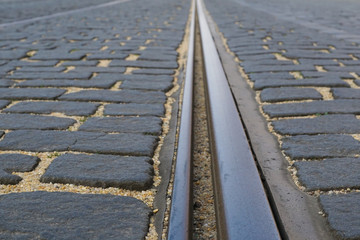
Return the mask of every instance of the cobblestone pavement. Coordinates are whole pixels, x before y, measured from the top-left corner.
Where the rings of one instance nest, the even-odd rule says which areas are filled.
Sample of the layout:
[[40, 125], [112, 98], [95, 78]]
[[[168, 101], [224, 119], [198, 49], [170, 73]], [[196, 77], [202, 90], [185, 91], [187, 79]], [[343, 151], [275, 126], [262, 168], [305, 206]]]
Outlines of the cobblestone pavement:
[[262, 113], [269, 123], [269, 129], [278, 139], [282, 150], [289, 162], [289, 169], [299, 188], [307, 193], [318, 197], [324, 216], [338, 237], [345, 239], [360, 239], [360, 177], [359, 172], [360, 137], [360, 54], [358, 29], [360, 4], [355, 1], [339, 1], [333, 0], [309, 1], [255, 0], [257, 1], [237, 0], [232, 1], [206, 0], [205, 4], [227, 41], [228, 46], [238, 59], [245, 77], [256, 94]]
[[[157, 212], [153, 205], [153, 199], [160, 180], [158, 156], [165, 129], [169, 122], [167, 114], [173, 87], [179, 73], [179, 46], [183, 39], [190, 6], [190, 1], [160, 0], [112, 1], [108, 0], [62, 1], [39, 0], [25, 1], [13, 1], [1, 0], [0, 5], [0, 133], [0, 239], [133, 239], [156, 238], [153, 227], [150, 217]], [[42, 17], [36, 21], [19, 21]]]

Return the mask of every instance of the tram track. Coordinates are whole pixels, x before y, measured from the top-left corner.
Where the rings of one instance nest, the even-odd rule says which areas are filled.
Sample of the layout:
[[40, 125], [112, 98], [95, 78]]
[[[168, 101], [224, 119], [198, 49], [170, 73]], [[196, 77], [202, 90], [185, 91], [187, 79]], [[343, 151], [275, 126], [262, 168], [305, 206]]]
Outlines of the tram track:
[[225, 73], [206, 19], [205, 13], [201, 1], [196, 1], [196, 12], [193, 7], [190, 40], [190, 45], [189, 49], [180, 126], [174, 182], [169, 224], [168, 239], [192, 239], [192, 171], [192, 160], [191, 156], [193, 133], [193, 121], [192, 117], [193, 105], [194, 48], [196, 19], [197, 20], [201, 37], [202, 54], [204, 67], [206, 101], [212, 163], [212, 175], [215, 203], [217, 239], [281, 239], [280, 234], [255, 161], [242, 123], [228, 84]]

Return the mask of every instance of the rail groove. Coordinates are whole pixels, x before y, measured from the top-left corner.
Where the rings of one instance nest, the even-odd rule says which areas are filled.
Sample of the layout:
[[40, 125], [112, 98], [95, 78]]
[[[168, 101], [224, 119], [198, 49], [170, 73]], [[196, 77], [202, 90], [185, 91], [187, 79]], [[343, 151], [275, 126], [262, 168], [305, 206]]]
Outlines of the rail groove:
[[[205, 89], [207, 100], [207, 110], [212, 160], [212, 170], [215, 199], [215, 205], [218, 239], [264, 239], [269, 240], [281, 239], [269, 202], [265, 193], [253, 155], [237, 109], [228, 84], [227, 79], [208, 25], [201, 1], [197, 0], [196, 4], [197, 12], [197, 18], [199, 23], [205, 75], [206, 76]], [[191, 239], [192, 211], [191, 167], [192, 111], [192, 98], [194, 43], [195, 13], [192, 17], [190, 42], [187, 66], [179, 136], [178, 151], [175, 169], [174, 185], [171, 206], [168, 239], [172, 240], [183, 239]]]

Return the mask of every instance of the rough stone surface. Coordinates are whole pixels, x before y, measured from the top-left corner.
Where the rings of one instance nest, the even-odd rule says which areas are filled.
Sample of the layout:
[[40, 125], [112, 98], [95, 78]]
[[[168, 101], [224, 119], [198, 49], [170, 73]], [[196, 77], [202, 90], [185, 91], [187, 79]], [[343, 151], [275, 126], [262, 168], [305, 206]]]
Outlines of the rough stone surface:
[[263, 106], [263, 111], [271, 117], [280, 117], [297, 116], [301, 116], [319, 114], [360, 114], [360, 100], [342, 100], [338, 100], [326, 101], [318, 101], [299, 103], [293, 103], [277, 104], [267, 105]]
[[97, 154], [93, 155], [77, 154], [66, 154], [59, 157], [54, 160], [41, 178], [41, 182], [65, 183], [98, 187], [113, 187], [124, 188], [132, 190], [144, 190], [152, 186], [153, 170], [151, 163], [151, 159], [147, 157], [126, 157], [111, 155], [103, 155]]
[[93, 79], [87, 80], [64, 80], [60, 79], [62, 80], [29, 80], [16, 84], [16, 86], [21, 87], [72, 87], [93, 88], [109, 88], [115, 84], [117, 80], [108, 79], [104, 79], [100, 81], [98, 80]]
[[89, 72], [75, 73], [71, 72], [65, 73], [59, 72], [61, 73], [55, 72], [15, 72], [14, 74], [7, 77], [7, 78], [16, 79], [89, 79], [93, 73]]
[[54, 130], [61, 130], [66, 129], [70, 126], [77, 122], [74, 119], [49, 116], [41, 116], [26, 114], [0, 114], [0, 129], [16, 130], [17, 129], [31, 129]]
[[335, 99], [360, 99], [360, 89], [342, 88], [334, 88], [331, 90], [333, 95]]
[[22, 179], [22, 178], [16, 175], [13, 175], [12, 172], [26, 172], [31, 171], [36, 167], [40, 160], [40, 159], [34, 156], [25, 155], [21, 154], [0, 154], [0, 184], [15, 184], [19, 183]]
[[53, 88], [23, 88], [25, 89], [19, 88], [0, 88], [0, 99], [16, 100], [31, 99], [40, 99], [38, 100], [44, 99], [49, 100], [54, 99], [66, 92], [66, 90]]
[[298, 88], [282, 87], [280, 88], [271, 88], [265, 89], [261, 92], [260, 97], [262, 101], [267, 102], [289, 101], [294, 100], [308, 100], [306, 99], [320, 100], [322, 99], [322, 95], [314, 89], [304, 88]]
[[284, 150], [287, 155], [293, 159], [313, 159], [335, 157], [341, 157], [345, 156], [352, 157], [359, 153], [360, 142], [356, 140], [351, 136], [347, 135], [333, 134], [335, 135], [316, 135], [312, 136], [302, 135], [297, 136], [287, 137], [283, 139], [282, 149]]
[[164, 103], [166, 98], [164, 93], [162, 92], [149, 91], [131, 90], [112, 91], [106, 90], [83, 90], [83, 91], [72, 93], [66, 94], [58, 98], [62, 100], [85, 101], [102, 101], [111, 102], [132, 103]]
[[159, 135], [161, 132], [161, 119], [157, 117], [101, 117], [103, 118], [98, 117], [94, 117], [88, 119], [78, 130], [84, 131], [107, 132], [112, 132], [135, 133], [139, 133]]
[[360, 200], [360, 193], [347, 193], [349, 194], [329, 195], [321, 195], [319, 198], [320, 203], [322, 206], [324, 212], [326, 213], [328, 222], [330, 226], [336, 233], [340, 238], [345, 239], [360, 239], [360, 221], [359, 217], [360, 213], [360, 208], [359, 204]]
[[334, 158], [320, 161], [315, 161], [297, 162], [293, 165], [297, 168], [297, 175], [301, 183], [305, 186], [308, 191], [322, 190], [324, 191], [336, 189], [359, 188], [360, 184], [360, 174], [359, 170], [360, 166], [360, 158]]
[[127, 104], [109, 104], [105, 106], [104, 113], [106, 115], [135, 115], [145, 116], [149, 115], [156, 116], [163, 116], [165, 112], [164, 107], [162, 104], [134, 104], [131, 103]]
[[120, 235], [122, 239], [126, 240], [135, 239], [144, 239], [148, 229], [150, 209], [143, 203], [136, 199], [129, 197], [106, 195], [81, 194], [53, 192], [30, 192], [26, 193], [14, 193], [0, 196], [0, 210], [1, 214], [0, 225], [0, 238], [5, 239], [119, 239]]
[[19, 113], [30, 113], [49, 114], [54, 112], [58, 112], [63, 113], [67, 115], [84, 116], [88, 116], [94, 114], [98, 108], [99, 104], [94, 103], [72, 102], [19, 102], [11, 107], [4, 110], [4, 112]]
[[10, 102], [5, 100], [0, 100], [0, 109], [1, 109], [7, 106]]
[[283, 135], [287, 135], [324, 134], [332, 134], [341, 133], [356, 134], [360, 133], [360, 121], [353, 115], [343, 114], [345, 115], [329, 115], [319, 116], [315, 118], [299, 119], [290, 119], [274, 121], [272, 123], [274, 130], [278, 133]]
[[1, 142], [0, 140], [0, 150], [13, 150], [36, 151], [42, 152], [57, 151], [68, 151], [68, 150], [84, 152], [95, 153], [130, 155], [150, 156], [152, 155], [157, 143], [157, 138], [154, 136], [138, 134], [112, 134], [89, 132], [50, 131], [30, 130], [17, 130], [7, 134]]
[[326, 78], [315, 78], [311, 79], [306, 79], [292, 80], [294, 81], [288, 80], [276, 80], [270, 81], [266, 79], [259, 80], [255, 81], [254, 85], [254, 89], [257, 90], [261, 90], [265, 88], [269, 88], [288, 87], [349, 87], [349, 85], [345, 82], [340, 79], [341, 78], [336, 79]]

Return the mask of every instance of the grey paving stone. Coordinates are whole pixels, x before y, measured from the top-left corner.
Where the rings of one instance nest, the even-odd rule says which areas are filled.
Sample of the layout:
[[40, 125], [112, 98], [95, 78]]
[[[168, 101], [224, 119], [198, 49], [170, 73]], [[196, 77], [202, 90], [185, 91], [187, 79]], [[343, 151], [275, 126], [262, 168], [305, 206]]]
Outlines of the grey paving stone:
[[360, 99], [360, 89], [344, 88], [332, 88], [331, 91], [335, 99]]
[[7, 76], [7, 78], [14, 79], [37, 79], [35, 80], [42, 79], [88, 79], [92, 76], [92, 72], [84, 72], [78, 73], [80, 72], [73, 72], [71, 71], [66, 73], [60, 72], [15, 72], [14, 74]]
[[38, 164], [40, 160], [38, 157], [20, 154], [0, 154], [0, 184], [15, 184], [19, 183], [22, 179], [20, 176], [14, 175], [13, 176], [12, 172], [28, 172], [34, 170], [34, 169]]
[[0, 87], [5, 87], [3, 88], [8, 87], [9, 87], [13, 85], [15, 83], [13, 81], [9, 80], [0, 80]]
[[6, 134], [4, 138], [0, 143], [0, 150], [18, 150], [43, 152], [56, 151], [66, 151], [70, 150], [84, 152], [94, 153], [115, 154], [128, 155], [151, 156], [152, 155], [157, 144], [157, 137], [148, 135], [123, 133], [121, 134], [109, 134], [94, 132], [81, 132], [34, 130], [16, 130]]
[[38, 61], [34, 62], [24, 61], [16, 61], [12, 62], [13, 66], [18, 67], [54, 67], [58, 62], [58, 60], [48, 60], [46, 61]]
[[11, 60], [18, 59], [22, 58], [26, 56], [27, 50], [22, 49], [12, 50], [6, 50], [2, 49], [1, 51], [0, 60]]
[[109, 79], [105, 79], [99, 80], [100, 79], [80, 80], [65, 80], [59, 79], [61, 80], [29, 80], [22, 82], [16, 84], [17, 87], [71, 87], [92, 88], [111, 88], [116, 82], [116, 80]]
[[99, 90], [85, 90], [73, 93], [65, 94], [58, 99], [64, 100], [85, 101], [97, 101], [129, 103], [164, 103], [166, 99], [164, 92], [151, 91], [129, 90], [124, 90], [119, 91]]
[[4, 112], [17, 113], [30, 113], [49, 114], [55, 112], [60, 112], [72, 116], [72, 115], [77, 116], [88, 116], [94, 114], [100, 104], [93, 103], [73, 102], [64, 102], [58, 101], [60, 102], [20, 102], [2, 111]]
[[139, 70], [135, 70], [131, 73], [134, 74], [141, 74], [158, 75], [171, 75], [175, 74], [175, 71], [170, 69], [137, 69]]
[[347, 193], [349, 194], [326, 195], [320, 195], [319, 200], [324, 212], [326, 213], [328, 222], [330, 226], [336, 233], [341, 239], [360, 239], [360, 217], [359, 219], [360, 211], [360, 207], [358, 203], [360, 202], [360, 193]]
[[154, 90], [166, 92], [170, 90], [173, 86], [174, 85], [170, 82], [150, 82], [140, 81], [136, 81], [132, 80], [134, 81], [125, 81], [121, 84], [121, 88], [124, 89], [130, 89], [149, 90]]
[[68, 118], [48, 116], [42, 116], [26, 114], [0, 114], [0, 129], [6, 130], [27, 129], [31, 129], [54, 130], [61, 130], [66, 129], [70, 126], [77, 122], [74, 119]]
[[347, 83], [343, 81], [339, 78], [335, 77], [336, 78], [316, 78], [308, 79], [286, 80], [274, 80], [268, 81], [270, 80], [264, 79], [256, 80], [253, 88], [256, 90], [261, 90], [265, 88], [289, 87], [350, 87]]
[[115, 116], [120, 115], [135, 115], [146, 116], [150, 115], [151, 116], [164, 116], [165, 110], [164, 111], [164, 106], [161, 104], [134, 104], [131, 103], [127, 104], [109, 104], [105, 105], [104, 112], [105, 115], [111, 115]]
[[26, 193], [14, 193], [0, 196], [0, 212], [2, 212], [2, 216], [0, 220], [0, 238], [5, 239], [119, 239], [119, 237], [124, 240], [137, 239], [144, 239], [148, 231], [149, 217], [151, 210], [142, 202], [134, 198], [121, 196], [105, 195], [83, 194], [52, 192], [28, 192]]
[[[75, 144], [70, 146], [70, 150], [93, 153], [116, 154], [124, 155], [147, 156], [152, 156], [155, 149], [157, 145], [157, 137], [149, 135], [137, 134], [123, 133], [118, 134], [104, 134], [99, 137], [87, 138], [86, 137], [78, 138]], [[97, 134], [96, 132], [91, 134]]]
[[282, 148], [288, 156], [294, 159], [313, 159], [335, 157], [341, 157], [345, 156], [352, 157], [359, 153], [360, 142], [356, 140], [352, 137], [348, 135], [332, 134], [334, 135], [301, 135], [297, 136], [287, 137], [282, 140], [283, 141]]
[[278, 117], [301, 116], [319, 114], [360, 114], [360, 100], [340, 99], [339, 100], [323, 101], [318, 101], [298, 103], [293, 103], [275, 104], [267, 105], [263, 106], [263, 111], [271, 117]]
[[91, 55], [87, 56], [87, 59], [92, 60], [96, 60], [109, 59], [113, 60], [114, 59], [125, 59], [128, 55], [129, 54], [122, 53], [116, 52], [118, 53], [111, 54], [110, 51], [106, 51], [108, 52], [104, 52], [92, 53]]
[[356, 134], [360, 133], [360, 121], [353, 115], [343, 114], [345, 115], [329, 115], [319, 116], [315, 118], [299, 119], [290, 119], [274, 121], [272, 123], [274, 130], [278, 133], [284, 135], [298, 135], [329, 134], [343, 133], [352, 134]]
[[136, 81], [134, 82], [141, 81], [145, 83], [148, 82], [163, 82], [172, 83], [173, 81], [173, 77], [168, 75], [144, 75], [136, 74], [134, 75], [120, 75], [119, 80], [126, 82], [127, 81]]
[[79, 60], [85, 57], [85, 53], [78, 51], [77, 51], [70, 53], [64, 52], [64, 50], [60, 49], [56, 50], [46, 50], [38, 51], [35, 55], [30, 58], [32, 60]]
[[306, 187], [307, 191], [323, 190], [324, 191], [338, 189], [355, 188], [359, 188], [360, 184], [360, 173], [358, 170], [360, 167], [360, 158], [334, 158], [320, 161], [315, 161], [297, 162], [293, 165], [297, 168], [297, 175], [301, 183]]
[[58, 97], [66, 92], [66, 90], [53, 88], [5, 88], [0, 88], [0, 99], [17, 100], [33, 99], [40, 100], [49, 100], [54, 99]]
[[82, 185], [96, 187], [114, 187], [135, 190], [145, 190], [151, 187], [153, 182], [153, 168], [151, 164], [151, 159], [147, 157], [127, 157], [111, 155], [105, 155], [97, 154], [93, 155], [77, 154], [65, 154], [55, 159], [50, 165], [40, 180], [41, 182], [50, 183], [58, 183]]
[[260, 97], [262, 101], [267, 102], [287, 101], [296, 100], [305, 100], [307, 99], [320, 100], [322, 99], [322, 95], [314, 89], [306, 88], [296, 88], [286, 87], [283, 87], [279, 88], [271, 88], [265, 89], [261, 92]]
[[50, 66], [46, 67], [30, 66], [23, 66], [25, 67], [21, 67], [21, 69], [16, 70], [15, 73], [22, 72], [29, 73], [27, 74], [32, 74], [32, 72], [62, 72], [66, 70], [66, 68], [64, 67], [56, 67]]
[[130, 117], [124, 116], [126, 117], [93, 117], [88, 119], [84, 124], [80, 126], [79, 130], [84, 131], [107, 132], [112, 132], [133, 133], [140, 133], [157, 135], [161, 135], [161, 124], [162, 122], [160, 118], [156, 117]]
[[161, 61], [133, 61], [117, 60], [113, 60], [110, 64], [109, 66], [112, 67], [118, 66], [123, 67], [131, 67], [148, 68], [152, 68], [171, 69], [176, 69], [178, 66], [177, 62]]
[[1, 109], [7, 106], [10, 102], [11, 101], [4, 100], [0, 100], [0, 109]]
[[293, 64], [295, 65], [254, 65], [248, 66], [245, 68], [245, 72], [248, 73], [252, 73], [271, 72], [282, 72], [301, 71], [308, 71], [315, 70], [315, 69], [314, 65], [309, 64], [307, 65], [297, 65]]

